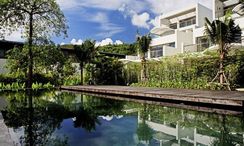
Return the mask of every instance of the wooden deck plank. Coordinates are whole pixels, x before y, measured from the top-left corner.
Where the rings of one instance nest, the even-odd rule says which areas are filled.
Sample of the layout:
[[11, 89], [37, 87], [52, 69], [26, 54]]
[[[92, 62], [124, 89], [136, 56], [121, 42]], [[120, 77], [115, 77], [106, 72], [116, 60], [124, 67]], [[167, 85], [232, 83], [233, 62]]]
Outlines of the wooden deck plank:
[[232, 91], [214, 91], [200, 90], [178, 89], [172, 89], [156, 88], [140, 87], [118, 86], [62, 86], [61, 89], [64, 90], [80, 91], [85, 92], [99, 93], [104, 94], [128, 96], [134, 97], [153, 98], [157, 98], [167, 100], [175, 100], [185, 102], [193, 102], [200, 103], [217, 104], [224, 105], [239, 106], [243, 106], [244, 100], [244, 92]]

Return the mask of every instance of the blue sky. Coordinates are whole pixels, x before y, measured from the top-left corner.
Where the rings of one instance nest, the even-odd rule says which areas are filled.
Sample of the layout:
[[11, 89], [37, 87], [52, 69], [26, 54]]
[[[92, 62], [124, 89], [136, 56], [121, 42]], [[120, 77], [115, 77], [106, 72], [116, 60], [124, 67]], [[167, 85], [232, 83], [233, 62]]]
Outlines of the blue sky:
[[[137, 28], [141, 34], [148, 33], [155, 25], [155, 17], [163, 13], [175, 10], [194, 4], [198, 2], [210, 8], [213, 0], [87, 0], [57, 0], [57, 3], [60, 5], [61, 9], [64, 13], [68, 23], [69, 28], [68, 31], [68, 38], [63, 39], [62, 37], [56, 38], [55, 36], [53, 39], [55, 43], [63, 43], [68, 44], [72, 42], [73, 44], [78, 43], [82, 43], [83, 40], [87, 39], [91, 39], [96, 40], [98, 44], [105, 45], [109, 43], [119, 43], [123, 42], [128, 43], [134, 42]], [[13, 40], [17, 41], [21, 40], [19, 32], [15, 32], [10, 36], [6, 37], [7, 40]]]

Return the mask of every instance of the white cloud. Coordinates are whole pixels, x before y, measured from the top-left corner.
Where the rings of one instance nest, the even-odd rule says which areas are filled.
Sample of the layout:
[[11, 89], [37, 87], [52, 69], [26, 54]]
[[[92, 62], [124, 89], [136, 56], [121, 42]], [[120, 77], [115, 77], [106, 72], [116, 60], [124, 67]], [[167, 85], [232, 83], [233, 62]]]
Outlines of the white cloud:
[[84, 42], [80, 39], [79, 39], [76, 44], [79, 45], [80, 45]]
[[116, 40], [115, 42], [110, 38], [104, 38], [106, 39], [99, 41], [101, 42], [97, 41], [96, 44], [96, 46], [105, 46], [110, 44], [113, 45], [113, 44], [118, 45], [122, 44], [124, 43], [120, 40]]
[[[156, 21], [152, 20], [153, 18], [150, 17], [150, 13], [151, 14], [158, 16], [160, 14], [179, 9], [183, 8], [190, 5], [195, 4], [198, 2], [204, 5], [209, 8], [213, 7], [212, 6], [212, 0], [101, 0], [88, 0], [90, 1], [84, 0], [57, 0], [57, 1], [61, 6], [61, 8], [68, 10], [72, 10], [77, 7], [82, 8], [95, 8], [101, 11], [105, 12], [112, 11], [116, 11], [116, 10], [120, 12], [124, 15], [125, 18], [130, 18], [133, 25], [144, 28], [149, 28], [150, 25], [156, 25]], [[100, 13], [99, 11], [99, 13], [86, 16], [86, 20], [95, 22], [106, 25], [104, 24], [112, 23], [112, 22], [105, 13]], [[123, 32], [122, 27], [116, 27], [111, 29], [111, 32], [107, 33], [106, 34], [107, 28], [103, 31], [98, 33], [98, 36], [104, 35], [105, 33], [106, 37], [110, 37], [115, 34], [121, 32], [122, 30]], [[105, 27], [101, 25], [100, 29], [105, 28]]]
[[100, 42], [96, 42], [96, 46], [103, 46], [111, 44], [113, 44], [113, 40], [111, 38], [107, 38], [105, 39]]
[[135, 14], [132, 16], [132, 20], [131, 20], [133, 25], [140, 27], [149, 29], [149, 27], [148, 22], [150, 18], [150, 15], [146, 12], [143, 13], [138, 15], [139, 14]]
[[159, 16], [154, 17], [156, 18], [150, 20], [149, 24], [155, 27], [159, 27], [160, 25], [160, 23]]
[[66, 10], [74, 10], [74, 9], [79, 7], [79, 2], [76, 0], [56, 0], [59, 5], [61, 9]]
[[110, 22], [109, 18], [108, 17], [107, 13], [101, 12], [97, 12], [99, 13], [92, 13], [94, 14], [87, 13], [83, 13], [82, 16], [83, 17], [85, 21], [93, 22], [99, 24], [99, 26], [94, 29], [97, 29], [98, 31], [96, 35], [97, 37], [101, 37], [103, 38], [107, 37], [111, 37], [116, 34], [124, 31], [125, 30], [124, 27], [118, 25]]
[[116, 40], [114, 44], [119, 45], [123, 44], [123, 42], [119, 40]]
[[91, 14], [86, 13], [85, 16], [82, 16], [88, 19], [85, 21], [89, 21], [99, 23], [108, 23], [109, 21], [109, 19], [106, 13], [100, 12]]
[[164, 13], [175, 10], [183, 8], [190, 5], [196, 4], [198, 2], [209, 8], [213, 7], [212, 6], [212, 0], [146, 0], [146, 3], [148, 3], [149, 10], [155, 14], [159, 14]]
[[80, 39], [78, 40], [75, 39], [72, 39], [70, 43], [74, 45], [80, 45], [84, 42]]
[[150, 14], [146, 12], [140, 14], [135, 11], [128, 6], [129, 5], [123, 4], [118, 10], [123, 14], [126, 19], [128, 16], [132, 19], [131, 20], [132, 25], [143, 28], [145, 28], [149, 29], [149, 25], [148, 22], [150, 19]]
[[76, 42], [76, 39], [72, 39], [70, 43], [73, 44], [77, 43]]

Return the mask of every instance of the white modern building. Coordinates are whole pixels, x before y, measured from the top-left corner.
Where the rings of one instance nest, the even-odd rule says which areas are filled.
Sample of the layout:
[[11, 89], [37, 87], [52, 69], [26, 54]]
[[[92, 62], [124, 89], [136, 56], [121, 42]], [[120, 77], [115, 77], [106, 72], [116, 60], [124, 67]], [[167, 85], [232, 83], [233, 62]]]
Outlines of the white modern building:
[[[150, 50], [147, 55], [149, 59], [152, 58], [157, 58], [165, 56], [170, 56], [182, 53], [193, 52], [198, 52], [210, 47], [211, 45], [206, 37], [204, 32], [205, 28], [205, 16], [211, 21], [223, 17], [228, 9], [234, 10], [237, 9], [237, 5], [241, 4], [240, 0], [227, 0], [223, 2], [219, 0], [212, 0], [213, 4], [212, 5], [212, 9], [210, 9], [198, 3], [198, 4], [186, 7], [183, 9], [163, 14], [164, 15], [159, 16], [158, 22], [158, 27], [154, 27], [150, 32], [153, 36], [151, 45]], [[242, 30], [242, 35], [244, 35], [244, 16], [239, 14], [234, 11], [233, 18], [236, 24], [238, 24]], [[238, 45], [244, 45], [244, 41], [242, 36], [242, 42]]]

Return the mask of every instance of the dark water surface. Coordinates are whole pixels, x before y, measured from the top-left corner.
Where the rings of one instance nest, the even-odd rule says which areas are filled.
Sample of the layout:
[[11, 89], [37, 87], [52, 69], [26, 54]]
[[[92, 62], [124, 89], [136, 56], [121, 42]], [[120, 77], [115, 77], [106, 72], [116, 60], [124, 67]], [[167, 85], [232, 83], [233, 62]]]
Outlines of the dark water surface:
[[135, 146], [209, 146], [243, 146], [244, 138], [244, 121], [242, 115], [231, 115], [224, 112], [220, 114], [168, 107], [158, 105], [128, 101], [109, 99], [87, 95], [56, 91], [42, 92], [27, 93], [23, 92], [7, 93], [1, 93], [0, 97], [5, 106], [0, 107], [4, 122], [8, 128], [14, 141], [20, 145], [26, 145], [30, 146], [34, 145], [53, 146]]

